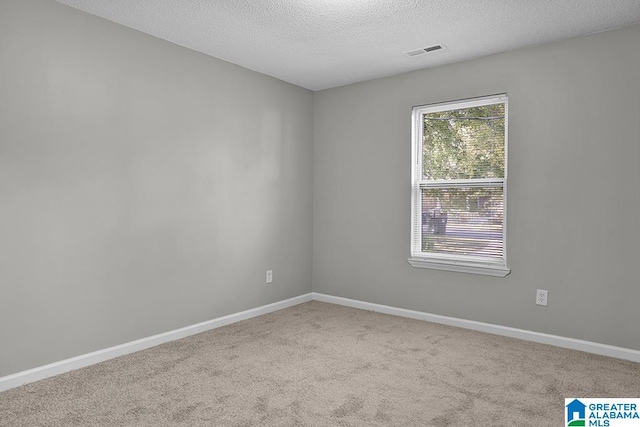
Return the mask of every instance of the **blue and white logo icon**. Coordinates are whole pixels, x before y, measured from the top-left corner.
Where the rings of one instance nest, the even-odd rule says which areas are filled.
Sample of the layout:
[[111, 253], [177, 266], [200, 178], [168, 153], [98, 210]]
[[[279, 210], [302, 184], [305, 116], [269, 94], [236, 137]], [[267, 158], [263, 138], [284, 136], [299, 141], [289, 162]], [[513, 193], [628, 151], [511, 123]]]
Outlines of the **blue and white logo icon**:
[[585, 415], [586, 405], [579, 400], [575, 399], [566, 406], [567, 420], [567, 426], [585, 426]]

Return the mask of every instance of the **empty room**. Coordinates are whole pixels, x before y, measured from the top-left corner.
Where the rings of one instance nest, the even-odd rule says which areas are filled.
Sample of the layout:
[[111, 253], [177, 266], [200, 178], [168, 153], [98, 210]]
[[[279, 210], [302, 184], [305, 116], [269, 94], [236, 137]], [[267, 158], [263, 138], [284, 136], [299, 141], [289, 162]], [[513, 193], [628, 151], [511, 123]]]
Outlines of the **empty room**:
[[633, 268], [640, 260], [640, 3], [636, 0], [499, 1], [283, 0], [245, 2], [228, 0], [0, 0], [0, 426], [640, 426], [640, 278]]

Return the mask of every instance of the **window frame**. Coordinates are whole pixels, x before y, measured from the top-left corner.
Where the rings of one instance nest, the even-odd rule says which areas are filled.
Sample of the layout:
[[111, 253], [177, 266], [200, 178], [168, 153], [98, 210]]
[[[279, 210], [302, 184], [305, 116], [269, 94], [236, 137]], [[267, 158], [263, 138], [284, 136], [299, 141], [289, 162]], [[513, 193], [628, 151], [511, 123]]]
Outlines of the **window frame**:
[[[411, 257], [407, 260], [413, 267], [452, 271], [503, 277], [509, 274], [510, 270], [507, 266], [507, 194], [508, 160], [508, 95], [504, 93], [494, 95], [416, 106], [412, 110], [412, 157], [411, 178], [412, 182], [411, 207], [411, 242], [410, 251]], [[423, 180], [424, 162], [423, 150], [424, 146], [424, 133], [423, 114], [490, 105], [505, 104], [505, 141], [504, 178], [491, 178], [444, 180]], [[444, 189], [456, 187], [490, 187], [503, 189], [503, 252], [501, 258], [497, 258], [431, 253], [422, 252], [422, 191], [426, 188], [440, 188]]]

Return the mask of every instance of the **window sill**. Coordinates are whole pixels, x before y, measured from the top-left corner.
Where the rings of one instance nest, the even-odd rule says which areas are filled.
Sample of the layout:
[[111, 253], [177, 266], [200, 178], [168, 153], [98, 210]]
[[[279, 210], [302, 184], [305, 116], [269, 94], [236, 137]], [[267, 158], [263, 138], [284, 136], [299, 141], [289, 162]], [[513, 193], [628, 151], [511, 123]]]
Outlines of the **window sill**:
[[456, 261], [434, 260], [422, 258], [409, 258], [408, 261], [411, 266], [418, 268], [423, 268], [450, 271], [499, 277], [504, 277], [509, 274], [511, 270], [504, 266], [498, 266], [487, 264], [476, 264]]

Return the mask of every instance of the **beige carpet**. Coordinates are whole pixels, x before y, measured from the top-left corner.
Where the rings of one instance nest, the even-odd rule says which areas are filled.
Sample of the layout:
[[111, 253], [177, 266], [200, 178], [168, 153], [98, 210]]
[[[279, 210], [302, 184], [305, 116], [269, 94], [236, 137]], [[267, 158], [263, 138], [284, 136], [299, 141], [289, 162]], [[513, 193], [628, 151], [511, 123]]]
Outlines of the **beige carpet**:
[[0, 426], [258, 426], [476, 426], [563, 426], [564, 397], [640, 397], [640, 364], [486, 334], [318, 302], [311, 302], [129, 355], [43, 381], [0, 393]]

